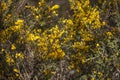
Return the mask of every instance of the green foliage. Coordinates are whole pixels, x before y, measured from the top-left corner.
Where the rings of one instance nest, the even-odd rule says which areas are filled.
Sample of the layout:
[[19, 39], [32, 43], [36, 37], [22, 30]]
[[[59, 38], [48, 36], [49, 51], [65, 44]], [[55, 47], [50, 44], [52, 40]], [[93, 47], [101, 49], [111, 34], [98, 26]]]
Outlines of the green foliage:
[[[29, 4], [25, 5], [24, 10], [19, 13], [15, 15], [13, 11], [14, 11], [16, 7], [15, 3], [17, 2], [14, 0], [1, 0], [0, 5], [1, 8], [0, 11], [0, 61], [1, 59], [0, 66], [0, 79], [9, 80], [14, 80], [18, 79], [23, 80], [59, 80], [57, 79], [64, 80], [80, 80], [78, 79], [85, 80], [115, 80], [120, 79], [120, 36], [119, 38], [120, 30], [120, 4], [119, 0], [98, 0], [94, 2], [90, 0], [69, 0], [69, 5], [63, 5], [71, 13], [67, 13], [63, 10], [63, 6], [57, 4], [51, 6], [49, 3], [51, 1], [40, 0], [37, 5], [33, 5]], [[68, 15], [64, 16], [63, 14]]]

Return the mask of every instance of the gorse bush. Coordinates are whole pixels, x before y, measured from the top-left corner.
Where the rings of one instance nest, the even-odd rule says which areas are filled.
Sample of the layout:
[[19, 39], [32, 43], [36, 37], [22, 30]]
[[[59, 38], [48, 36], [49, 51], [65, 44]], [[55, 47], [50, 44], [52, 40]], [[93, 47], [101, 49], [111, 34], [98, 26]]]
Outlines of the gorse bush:
[[[22, 4], [19, 0], [18, 1], [14, 0], [1, 0], [0, 3], [0, 51], [0, 79], [7, 80], [80, 80], [119, 80], [120, 78], [120, 34], [120, 18], [120, 0], [110, 0], [112, 1], [106, 0], [76, 0], [62, 1], [57, 4], [57, 0], [55, 3], [49, 0], [48, 1], [44, 0], [34, 1], [35, 4], [31, 4], [32, 0], [26, 2], [22, 0]], [[68, 5], [61, 5], [66, 3]], [[21, 8], [20, 11], [16, 9]], [[64, 10], [64, 6], [66, 10], [68, 11]], [[15, 4], [20, 3], [17, 5]]]

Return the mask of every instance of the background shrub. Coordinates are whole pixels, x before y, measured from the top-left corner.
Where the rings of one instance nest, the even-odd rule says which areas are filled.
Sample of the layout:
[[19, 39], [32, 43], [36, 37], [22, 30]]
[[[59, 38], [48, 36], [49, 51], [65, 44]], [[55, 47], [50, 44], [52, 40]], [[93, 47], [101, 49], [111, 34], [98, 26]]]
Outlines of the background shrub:
[[24, 80], [64, 80], [80, 80], [78, 79], [85, 80], [120, 80], [120, 39], [119, 35], [120, 31], [120, 1], [118, 0], [87, 0], [63, 0], [59, 1], [59, 0], [54, 1], [54, 0], [50, 1], [42, 0], [17, 0], [19, 1], [13, 0], [1, 0], [0, 3], [0, 49], [0, 79], [9, 80], [13, 80], [17, 79]]

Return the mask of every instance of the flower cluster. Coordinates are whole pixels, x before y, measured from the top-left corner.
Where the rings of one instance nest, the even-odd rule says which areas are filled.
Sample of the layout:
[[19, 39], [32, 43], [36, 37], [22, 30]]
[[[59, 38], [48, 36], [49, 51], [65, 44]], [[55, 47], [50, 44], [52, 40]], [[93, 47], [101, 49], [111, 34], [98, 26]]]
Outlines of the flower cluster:
[[[102, 0], [97, 0], [94, 2], [90, 2], [93, 0], [69, 0], [62, 2], [59, 3], [59, 5], [49, 0], [41, 0], [34, 5], [29, 2], [25, 5], [21, 4], [24, 8], [17, 16], [13, 14], [16, 2], [20, 4], [19, 0], [18, 1], [14, 0], [1, 0], [0, 7], [1, 7], [0, 12], [0, 50], [0, 60], [1, 58], [0, 67], [0, 79], [7, 80], [5, 79], [12, 80], [35, 80], [33, 79], [42, 80], [77, 80], [78, 78], [81, 80], [97, 80], [95, 79], [103, 80], [107, 80], [114, 79], [120, 76], [116, 76], [115, 72], [120, 71], [120, 62], [119, 64], [120, 58], [120, 36], [119, 38], [120, 29], [118, 26], [120, 25], [119, 20], [119, 9], [118, 5], [120, 5], [119, 0], [114, 1]], [[65, 2], [68, 5], [60, 5]], [[68, 9], [68, 11], [62, 9], [63, 7]], [[62, 14], [68, 15], [66, 17], [62, 16]], [[59, 2], [61, 0], [55, 0]]]

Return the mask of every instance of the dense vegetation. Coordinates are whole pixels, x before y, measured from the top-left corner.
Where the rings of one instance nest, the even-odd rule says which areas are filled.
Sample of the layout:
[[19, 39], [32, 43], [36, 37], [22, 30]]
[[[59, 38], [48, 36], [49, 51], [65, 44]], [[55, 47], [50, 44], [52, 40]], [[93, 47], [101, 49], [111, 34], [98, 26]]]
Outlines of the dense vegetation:
[[63, 0], [59, 1], [59, 0], [5, 0], [0, 0], [0, 80], [120, 80], [120, 0]]

